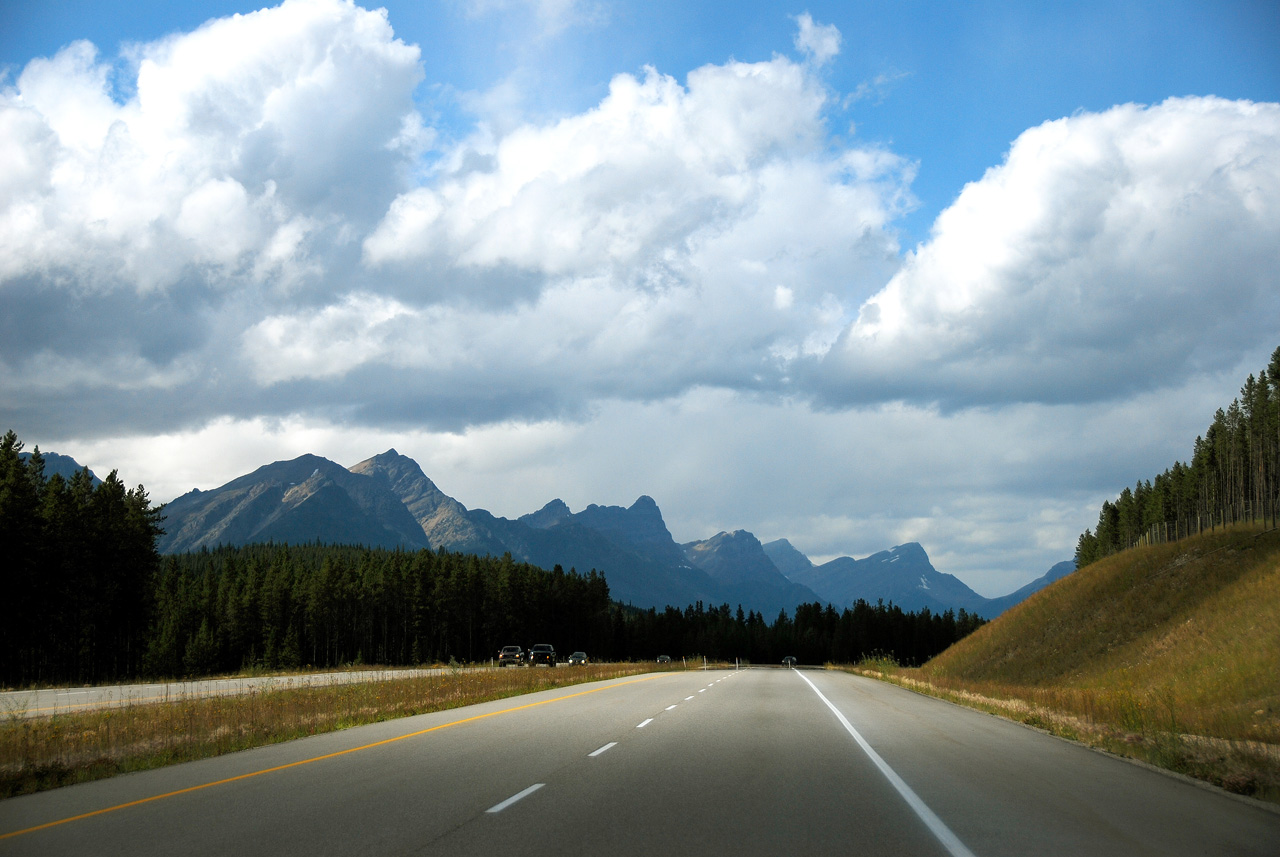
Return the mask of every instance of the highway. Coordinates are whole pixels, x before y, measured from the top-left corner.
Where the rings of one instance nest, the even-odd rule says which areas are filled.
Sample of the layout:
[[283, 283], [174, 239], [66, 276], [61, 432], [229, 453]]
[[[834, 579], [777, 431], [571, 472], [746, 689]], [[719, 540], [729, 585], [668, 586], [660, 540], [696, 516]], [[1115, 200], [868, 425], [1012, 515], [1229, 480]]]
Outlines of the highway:
[[658, 673], [583, 685], [379, 724], [0, 802], [0, 855], [560, 855], [977, 855], [1269, 855], [1280, 853], [1280, 812], [1074, 745], [1020, 726], [865, 678], [814, 669]]

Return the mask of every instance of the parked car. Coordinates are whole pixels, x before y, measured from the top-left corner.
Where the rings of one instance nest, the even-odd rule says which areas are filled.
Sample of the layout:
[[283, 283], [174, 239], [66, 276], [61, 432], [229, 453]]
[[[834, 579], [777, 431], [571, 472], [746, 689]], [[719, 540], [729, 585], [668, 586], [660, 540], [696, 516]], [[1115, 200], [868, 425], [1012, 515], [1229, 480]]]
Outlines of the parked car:
[[576, 651], [569, 656], [568, 661], [568, 665], [586, 665], [588, 662], [588, 657], [583, 651]]
[[522, 664], [524, 660], [524, 654], [522, 648], [518, 646], [505, 646], [498, 655], [498, 664], [500, 667], [511, 666], [518, 666]]
[[782, 659], [782, 664], [788, 667], [793, 667], [797, 662], [796, 657], [788, 655]]
[[660, 655], [657, 659], [657, 663], [671, 663], [671, 658], [667, 655]]
[[554, 668], [557, 663], [557, 657], [554, 647], [550, 644], [535, 644], [530, 651], [528, 660], [531, 665], [545, 664]]

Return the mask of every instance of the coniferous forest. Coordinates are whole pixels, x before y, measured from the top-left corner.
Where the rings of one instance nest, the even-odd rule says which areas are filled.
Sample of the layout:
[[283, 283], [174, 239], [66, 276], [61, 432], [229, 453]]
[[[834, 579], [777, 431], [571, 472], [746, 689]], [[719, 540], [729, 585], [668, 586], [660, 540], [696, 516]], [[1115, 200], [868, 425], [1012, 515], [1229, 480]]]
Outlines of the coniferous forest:
[[1276, 348], [1266, 369], [1248, 377], [1238, 396], [1225, 410], [1219, 408], [1205, 434], [1196, 438], [1190, 463], [1177, 462], [1153, 480], [1141, 481], [1131, 489], [1126, 487], [1115, 501], [1103, 502], [1096, 529], [1088, 529], [1079, 537], [1075, 557], [1078, 568], [1134, 545], [1174, 540], [1231, 523], [1257, 520], [1274, 527], [1280, 508], [1280, 347]]
[[160, 515], [141, 486], [127, 491], [114, 471], [96, 488], [86, 468], [68, 480], [57, 474], [46, 479], [38, 447], [25, 462], [20, 456], [21, 444], [12, 430], [0, 442], [0, 543], [3, 547], [0, 581], [4, 614], [0, 618], [0, 684], [9, 685], [42, 682], [102, 680], [141, 675], [152, 613], [152, 590], [160, 560], [156, 548]]
[[247, 669], [327, 668], [358, 663], [400, 665], [440, 662], [487, 662], [503, 646], [550, 642], [563, 654], [582, 649], [596, 660], [648, 660], [662, 654], [771, 664], [790, 654], [804, 663], [851, 662], [882, 653], [905, 663], [921, 663], [984, 623], [969, 613], [908, 613], [893, 605], [858, 603], [840, 611], [829, 605], [805, 604], [768, 622], [760, 614], [725, 605], [641, 610], [611, 601], [605, 577], [597, 572], [548, 571], [505, 557], [323, 545], [249, 545], [161, 557], [154, 547], [163, 527], [162, 509], [152, 507], [142, 486], [127, 491], [114, 473], [95, 488], [86, 469], [67, 481], [57, 474], [46, 479], [38, 450], [24, 462], [18, 438], [10, 430], [0, 447], [0, 532], [9, 560], [0, 571], [5, 600], [0, 628], [0, 684], [104, 683], [142, 677], [199, 676]]

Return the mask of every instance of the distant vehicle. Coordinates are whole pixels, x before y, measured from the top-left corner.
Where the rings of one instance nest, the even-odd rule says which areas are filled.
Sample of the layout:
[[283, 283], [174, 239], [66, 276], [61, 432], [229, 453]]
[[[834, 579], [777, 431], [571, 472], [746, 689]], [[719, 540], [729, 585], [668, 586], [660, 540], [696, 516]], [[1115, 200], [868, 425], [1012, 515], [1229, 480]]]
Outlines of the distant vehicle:
[[529, 652], [528, 661], [531, 665], [545, 664], [554, 668], [557, 663], [557, 657], [554, 647], [550, 644], [535, 644]]
[[506, 646], [500, 652], [498, 658], [498, 664], [500, 667], [511, 666], [518, 666], [522, 664], [524, 659], [522, 647], [517, 646]]
[[667, 655], [660, 655], [657, 659], [657, 663], [671, 663], [671, 658]]
[[576, 651], [569, 656], [568, 661], [568, 665], [586, 665], [588, 661], [587, 655], [581, 651]]
[[793, 667], [797, 663], [797, 659], [793, 656], [787, 656], [782, 659], [782, 664], [788, 667]]

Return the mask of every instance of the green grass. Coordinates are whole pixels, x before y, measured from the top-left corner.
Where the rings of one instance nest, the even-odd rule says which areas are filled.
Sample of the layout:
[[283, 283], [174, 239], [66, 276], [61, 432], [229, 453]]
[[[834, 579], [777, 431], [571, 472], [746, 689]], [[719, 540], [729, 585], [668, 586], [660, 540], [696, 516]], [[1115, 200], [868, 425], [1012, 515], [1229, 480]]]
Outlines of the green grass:
[[1204, 779], [1233, 791], [1280, 802], [1280, 531], [1265, 532], [1259, 527], [1241, 526], [1172, 543], [1130, 550], [1088, 566], [1034, 595], [916, 670], [883, 663], [865, 664], [860, 670], [1106, 749]]

